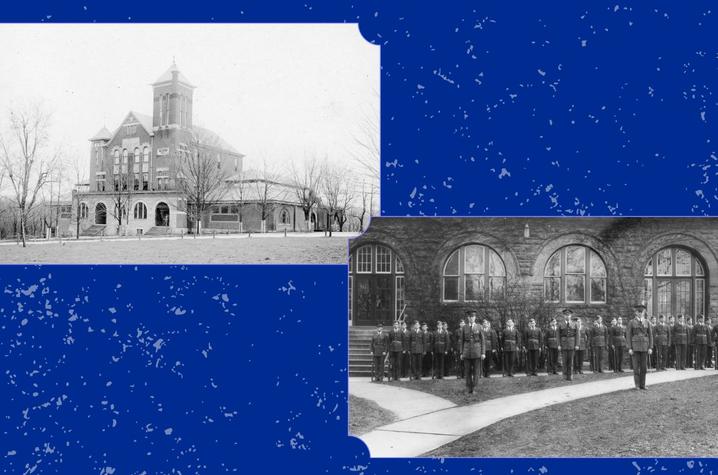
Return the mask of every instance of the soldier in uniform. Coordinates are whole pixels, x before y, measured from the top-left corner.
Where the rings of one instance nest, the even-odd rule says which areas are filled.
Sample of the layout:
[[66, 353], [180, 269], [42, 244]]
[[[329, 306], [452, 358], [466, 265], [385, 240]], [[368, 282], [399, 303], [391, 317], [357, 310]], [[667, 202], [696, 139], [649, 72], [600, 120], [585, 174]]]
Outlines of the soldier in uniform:
[[405, 320], [401, 322], [401, 330], [403, 338], [403, 347], [402, 358], [401, 373], [401, 377], [409, 377], [409, 373], [411, 366], [411, 356], [409, 342], [409, 333], [408, 326]]
[[502, 333], [502, 351], [504, 366], [504, 376], [514, 377], [514, 372], [516, 361], [517, 352], [521, 344], [519, 332], [514, 326], [513, 320], [509, 319], [506, 323], [506, 327]]
[[391, 372], [390, 379], [396, 381], [400, 379], [401, 375], [402, 357], [405, 352], [404, 334], [401, 330], [399, 321], [394, 321], [392, 330], [389, 334], [389, 351], [391, 366]]
[[[654, 337], [654, 345], [652, 348], [652, 352], [648, 360], [648, 367], [653, 369], [657, 369], [657, 353], [655, 345], [656, 343]], [[656, 324], [657, 324], [655, 316], [652, 315], [648, 320], [652, 329], [655, 329]]]
[[585, 358], [585, 353], [588, 346], [588, 333], [587, 328], [583, 326], [582, 318], [575, 317], [574, 320], [577, 326], [577, 348], [575, 352], [574, 365], [574, 372], [578, 374], [583, 374], [583, 366]]
[[482, 373], [484, 377], [489, 378], [491, 370], [491, 362], [498, 348], [498, 338], [495, 331], [491, 327], [490, 322], [485, 318], [482, 323], [482, 329], [484, 341], [484, 353], [485, 357], [482, 362]]
[[636, 389], [646, 390], [645, 381], [647, 369], [648, 359], [652, 352], [653, 342], [652, 327], [645, 317], [646, 305], [636, 305], [634, 308], [634, 319], [631, 320], [626, 330], [626, 337], [628, 352], [633, 361], [634, 381]]
[[562, 313], [563, 317], [563, 321], [558, 324], [559, 336], [559, 350], [562, 356], [563, 370], [563, 374], [566, 380], [573, 381], [573, 368], [574, 354], [578, 347], [578, 327], [575, 321], [571, 318], [573, 312], [569, 309], [564, 309]]
[[693, 322], [691, 317], [686, 317], [687, 339], [686, 364], [687, 367], [691, 368], [695, 368], [694, 361], [694, 352], [693, 329]]
[[705, 324], [707, 328], [707, 338], [708, 342], [707, 343], [706, 350], [705, 367], [710, 368], [712, 367], [713, 344], [713, 327], [711, 324], [710, 318], [706, 316], [705, 320]]
[[373, 360], [373, 367], [374, 373], [373, 375], [374, 381], [383, 381], [384, 371], [384, 361], [387, 353], [388, 345], [388, 336], [383, 331], [383, 323], [377, 323], [377, 332], [372, 336], [370, 349]]
[[615, 347], [613, 344], [613, 339], [612, 335], [613, 329], [617, 324], [616, 318], [612, 318], [610, 322], [610, 326], [607, 327], [608, 337], [607, 343], [608, 353], [608, 358], [609, 370], [615, 372]]
[[432, 341], [433, 339], [433, 334], [429, 331], [427, 322], [421, 322], [421, 330], [423, 335], [424, 341], [424, 353], [422, 358], [421, 369], [421, 373], [423, 377], [430, 376], [432, 368], [433, 345]]
[[460, 335], [461, 347], [461, 357], [464, 362], [466, 383], [467, 390], [469, 394], [473, 393], [476, 385], [480, 377], [481, 360], [485, 358], [483, 344], [483, 334], [481, 329], [476, 322], [476, 312], [472, 310], [469, 314], [469, 323], [463, 327]]
[[657, 371], [664, 371], [666, 368], [668, 349], [671, 344], [671, 332], [670, 327], [666, 324], [664, 315], [660, 314], [657, 323], [654, 328], [654, 346], [656, 354], [656, 367]]
[[707, 347], [710, 330], [704, 323], [704, 319], [702, 315], [697, 315], [696, 323], [693, 328], [692, 338], [695, 346], [695, 370], [705, 370], [705, 363], [706, 347]]
[[546, 350], [546, 365], [548, 374], [557, 374], [557, 369], [559, 353], [559, 333], [556, 319], [553, 318], [550, 323], [548, 328], [545, 333], [544, 345]]
[[594, 372], [603, 373], [602, 366], [602, 361], [603, 351], [608, 342], [608, 330], [602, 321], [602, 318], [599, 314], [595, 319], [594, 325], [589, 332], [589, 340], [591, 348], [592, 367]]
[[411, 363], [412, 379], [419, 380], [421, 379], [422, 371], [422, 359], [425, 354], [425, 348], [424, 344], [425, 340], [424, 334], [421, 330], [419, 321], [415, 321], [412, 330], [409, 334], [409, 344], [411, 359]]
[[673, 346], [674, 344], [676, 359], [676, 370], [685, 370], [686, 366], [686, 358], [688, 338], [688, 329], [685, 324], [685, 320], [682, 315], [678, 315], [678, 323], [673, 328], [671, 333]]
[[676, 356], [675, 353], [675, 347], [672, 340], [672, 332], [674, 327], [676, 323], [674, 315], [669, 315], [667, 325], [669, 329], [669, 334], [671, 334], [667, 355], [666, 367], [675, 367]]
[[462, 356], [461, 358], [462, 353], [461, 349], [462, 345], [461, 337], [463, 330], [466, 325], [466, 321], [462, 318], [459, 322], [459, 327], [455, 333], [455, 350], [457, 355], [456, 362], [456, 373], [457, 379], [463, 379], [464, 375], [464, 362]]
[[434, 365], [433, 373], [436, 379], [443, 379], [444, 371], [445, 358], [448, 352], [450, 345], [449, 335], [444, 329], [443, 322], [437, 322], [437, 330], [434, 334], [433, 343]]
[[536, 327], [535, 319], [531, 318], [528, 323], [528, 328], [525, 332], [523, 340], [524, 345], [524, 349], [527, 353], [527, 365], [526, 374], [530, 376], [537, 376], [537, 369], [543, 336], [541, 330]]
[[624, 349], [626, 346], [625, 328], [622, 323], [622, 318], [618, 317], [615, 327], [612, 327], [611, 332], [612, 344], [614, 348], [614, 372], [624, 372], [623, 367], [623, 357]]

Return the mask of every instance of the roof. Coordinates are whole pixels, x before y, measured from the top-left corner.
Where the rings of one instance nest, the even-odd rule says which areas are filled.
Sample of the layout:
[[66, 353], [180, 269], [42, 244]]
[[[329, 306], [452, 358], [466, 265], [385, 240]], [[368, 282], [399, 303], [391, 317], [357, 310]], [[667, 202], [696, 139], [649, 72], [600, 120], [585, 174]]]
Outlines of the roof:
[[173, 72], [178, 72], [178, 82], [180, 82], [187, 86], [194, 88], [195, 86], [190, 83], [185, 76], [181, 73], [177, 67], [176, 63], [173, 61], [172, 65], [151, 85], [154, 85], [172, 81]]
[[192, 125], [192, 128], [195, 133], [195, 135], [199, 135], [200, 143], [203, 143], [207, 145], [213, 146], [232, 153], [242, 155], [230, 144], [223, 139], [218, 135], [212, 131], [208, 129], [201, 127]]
[[134, 111], [129, 112], [134, 116], [147, 132], [150, 136], [153, 132], [153, 121], [152, 116], [141, 113]]
[[111, 139], [113, 135], [107, 128], [103, 126], [90, 140], [91, 141], [104, 140], [109, 140]]
[[[279, 202], [294, 203], [299, 204], [295, 187], [291, 185], [280, 183], [271, 182], [268, 195], [268, 201]], [[260, 201], [264, 190], [264, 180], [254, 178], [247, 180], [243, 180], [243, 188], [242, 197], [244, 202]], [[239, 201], [240, 197], [240, 186], [235, 182], [229, 188], [226, 194], [223, 196], [222, 201]]]

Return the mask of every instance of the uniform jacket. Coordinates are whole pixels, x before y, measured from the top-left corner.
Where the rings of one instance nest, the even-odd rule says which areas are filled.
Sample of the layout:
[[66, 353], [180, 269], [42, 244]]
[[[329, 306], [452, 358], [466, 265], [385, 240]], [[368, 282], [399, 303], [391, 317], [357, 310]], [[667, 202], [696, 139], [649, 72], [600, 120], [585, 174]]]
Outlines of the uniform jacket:
[[498, 350], [498, 336], [496, 332], [492, 327], [487, 330], [482, 330], [484, 335], [484, 352], [489, 353], [493, 350]]
[[394, 331], [393, 329], [388, 333], [389, 343], [389, 351], [394, 352], [400, 352], [404, 350], [405, 343], [404, 342], [404, 334], [401, 329]]
[[433, 347], [434, 333], [428, 330], [424, 332], [422, 329], [422, 333], [424, 334], [424, 344], [425, 352], [433, 352]]
[[543, 340], [542, 331], [538, 328], [529, 328], [524, 332], [523, 345], [529, 350], [540, 350]]
[[676, 323], [672, 329], [671, 334], [672, 343], [680, 345], [688, 345], [688, 327], [684, 324]]
[[653, 347], [653, 333], [650, 323], [635, 318], [630, 321], [626, 328], [626, 337], [628, 349], [637, 352], [646, 352]]
[[447, 353], [450, 347], [450, 341], [448, 332], [442, 330], [441, 332], [438, 331], [434, 333], [433, 344], [433, 351], [437, 353]]
[[591, 328], [589, 332], [590, 346], [596, 348], [603, 347], [607, 346], [609, 339], [608, 329], [605, 325], [601, 324], [602, 325], [595, 325]]
[[559, 334], [559, 338], [560, 348], [568, 350], [572, 350], [578, 345], [577, 338], [577, 334], [578, 330], [577, 325], [570, 322], [563, 322], [558, 325]]
[[718, 344], [718, 324], [717, 324], [713, 327], [712, 332], [712, 342], [715, 346], [716, 345]]
[[623, 326], [616, 325], [611, 327], [610, 331], [611, 339], [611, 345], [618, 347], [624, 347], [627, 343], [625, 334], [627, 329]]
[[462, 345], [461, 338], [462, 328], [458, 327], [456, 331], [452, 334], [453, 344], [454, 350], [458, 352], [461, 352]]
[[710, 333], [709, 327], [703, 324], [696, 324], [693, 328], [693, 336], [694, 344], [699, 345], [707, 345], [709, 340], [708, 334]]
[[671, 344], [671, 327], [665, 323], [659, 323], [653, 328], [654, 332], [654, 342], [656, 346], [667, 346]]
[[687, 344], [692, 346], [695, 342], [694, 341], [694, 332], [693, 334], [694, 325], [690, 325], [686, 324], [687, 332]]
[[559, 336], [559, 332], [558, 328], [552, 329], [550, 326], [546, 331], [544, 336], [545, 338], [545, 345], [549, 348], [558, 348], [560, 343]]
[[383, 332], [380, 334], [375, 332], [372, 336], [371, 343], [371, 351], [374, 356], [378, 356], [388, 351], [388, 335]]
[[511, 329], [507, 328], [502, 331], [502, 343], [503, 351], [517, 351], [521, 344], [521, 339], [518, 331], [515, 327]]
[[465, 359], [475, 359], [480, 358], [484, 351], [484, 335], [480, 325], [475, 324], [473, 328], [468, 323], [462, 330], [460, 335], [461, 347], [460, 351], [464, 358]]
[[588, 328], [582, 325], [580, 328], [577, 328], [578, 342], [576, 346], [579, 346], [579, 350], [585, 350], [589, 345]]
[[425, 334], [421, 330], [417, 331], [411, 330], [409, 333], [409, 351], [413, 354], [421, 354], [425, 353]]

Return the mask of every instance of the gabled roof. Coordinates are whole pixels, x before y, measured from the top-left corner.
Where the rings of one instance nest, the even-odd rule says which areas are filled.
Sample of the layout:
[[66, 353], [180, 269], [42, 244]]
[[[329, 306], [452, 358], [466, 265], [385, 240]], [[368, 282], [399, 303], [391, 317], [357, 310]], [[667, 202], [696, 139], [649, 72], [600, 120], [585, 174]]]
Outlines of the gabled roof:
[[[235, 182], [230, 184], [227, 193], [223, 196], [222, 201], [226, 202], [239, 201], [240, 197], [240, 185], [242, 189], [241, 195], [244, 202], [252, 202], [261, 201], [264, 191], [264, 184], [265, 180], [255, 178], [248, 181], [244, 180], [242, 185]], [[268, 198], [269, 201], [299, 204], [295, 187], [282, 183], [270, 182]]]
[[189, 87], [194, 88], [195, 86], [191, 84], [183, 74], [179, 70], [176, 65], [174, 61], [173, 61], [172, 65], [151, 85], [155, 85], [172, 81], [173, 72], [178, 72], [178, 82], [182, 83]]
[[121, 128], [127, 121], [127, 120], [132, 115], [137, 121], [145, 130], [149, 135], [153, 135], [152, 121], [152, 117], [145, 114], [139, 113], [135, 111], [129, 111], [125, 117], [120, 124], [111, 135], [111, 136], [108, 140], [112, 141], [115, 137]]
[[107, 128], [103, 126], [93, 137], [88, 140], [92, 141], [105, 140], [109, 140], [111, 139], [113, 135]]
[[199, 138], [200, 142], [241, 156], [245, 156], [240, 153], [231, 145], [211, 130], [201, 127], [192, 125], [192, 128], [195, 133], [196, 138]]

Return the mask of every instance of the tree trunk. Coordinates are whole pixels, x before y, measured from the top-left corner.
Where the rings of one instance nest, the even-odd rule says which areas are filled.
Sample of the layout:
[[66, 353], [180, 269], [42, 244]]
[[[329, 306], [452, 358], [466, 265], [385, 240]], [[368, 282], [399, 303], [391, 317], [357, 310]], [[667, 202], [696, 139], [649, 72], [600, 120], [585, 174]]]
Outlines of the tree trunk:
[[25, 210], [21, 208], [20, 223], [20, 230], [22, 243], [23, 247], [26, 247], [26, 231], [25, 233], [26, 227], [26, 219]]

